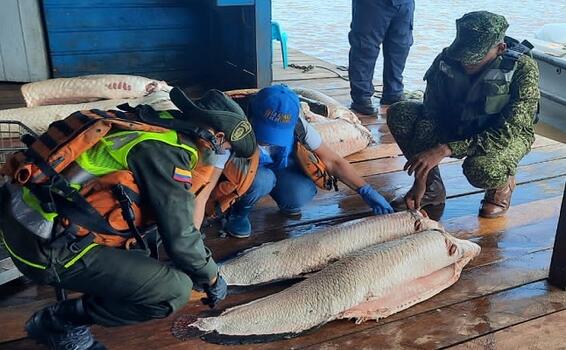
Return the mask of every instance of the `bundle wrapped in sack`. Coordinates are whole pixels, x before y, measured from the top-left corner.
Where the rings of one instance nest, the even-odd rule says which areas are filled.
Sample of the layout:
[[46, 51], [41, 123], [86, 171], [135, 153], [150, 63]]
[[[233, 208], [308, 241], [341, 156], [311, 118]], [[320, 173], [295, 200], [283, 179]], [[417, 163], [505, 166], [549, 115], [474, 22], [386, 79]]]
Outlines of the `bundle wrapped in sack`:
[[52, 79], [36, 82], [26, 84], [21, 87], [21, 91], [26, 103], [27, 107], [64, 104], [73, 104], [89, 102], [106, 99], [115, 99], [138, 98], [146, 96], [154, 92], [161, 91], [170, 91], [171, 87], [166, 82], [154, 80], [140, 76], [109, 74], [102, 74], [98, 75], [91, 75], [69, 78], [62, 78]]

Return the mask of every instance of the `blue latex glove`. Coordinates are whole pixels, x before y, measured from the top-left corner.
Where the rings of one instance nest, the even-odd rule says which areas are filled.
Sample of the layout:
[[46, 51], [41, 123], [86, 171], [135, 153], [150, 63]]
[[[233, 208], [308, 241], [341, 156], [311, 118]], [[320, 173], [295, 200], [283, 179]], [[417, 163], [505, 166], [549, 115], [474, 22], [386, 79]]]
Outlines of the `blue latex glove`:
[[365, 186], [360, 187], [357, 191], [358, 193], [363, 199], [372, 209], [374, 214], [377, 215], [393, 213], [394, 211], [393, 209], [384, 197], [381, 195], [368, 184], [363, 185]]
[[202, 298], [201, 300], [203, 304], [207, 305], [211, 308], [213, 308], [221, 301], [226, 298], [227, 294], [227, 285], [225, 281], [219, 274], [216, 281], [212, 286], [207, 286], [209, 285], [204, 286], [204, 290], [207, 295], [207, 298]]

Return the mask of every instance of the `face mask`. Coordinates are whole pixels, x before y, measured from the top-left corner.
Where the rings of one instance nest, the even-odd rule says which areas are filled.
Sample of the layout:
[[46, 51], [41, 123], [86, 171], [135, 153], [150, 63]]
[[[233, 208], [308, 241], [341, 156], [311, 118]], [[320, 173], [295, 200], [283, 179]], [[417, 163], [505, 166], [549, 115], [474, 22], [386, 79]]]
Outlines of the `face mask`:
[[284, 147], [277, 146], [273, 145], [259, 145], [260, 150], [266, 154], [267, 155], [272, 156], [270, 157], [276, 156], [281, 153], [282, 150], [284, 150]]
[[[286, 159], [288, 155], [285, 147], [278, 146], [272, 145], [259, 145], [260, 153], [260, 164], [266, 165], [276, 163], [274, 164], [279, 164], [286, 165]], [[281, 159], [285, 157], [285, 160]]]

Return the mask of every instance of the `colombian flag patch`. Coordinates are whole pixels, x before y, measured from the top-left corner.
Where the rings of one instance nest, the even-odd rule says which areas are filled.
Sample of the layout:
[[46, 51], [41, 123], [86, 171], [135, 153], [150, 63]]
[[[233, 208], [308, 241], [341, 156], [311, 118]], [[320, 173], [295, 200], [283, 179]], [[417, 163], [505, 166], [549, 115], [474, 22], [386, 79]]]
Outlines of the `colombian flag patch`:
[[191, 171], [176, 167], [175, 166], [173, 175], [173, 179], [179, 182], [187, 183], [192, 184], [192, 175]]

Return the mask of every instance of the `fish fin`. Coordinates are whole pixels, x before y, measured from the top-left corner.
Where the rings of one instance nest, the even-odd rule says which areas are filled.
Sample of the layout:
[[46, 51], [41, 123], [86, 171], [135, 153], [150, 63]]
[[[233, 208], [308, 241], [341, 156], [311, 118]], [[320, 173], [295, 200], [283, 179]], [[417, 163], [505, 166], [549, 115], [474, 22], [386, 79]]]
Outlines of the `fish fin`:
[[367, 321], [372, 319], [377, 320], [384, 317], [388, 316], [390, 313], [388, 309], [383, 307], [382, 298], [374, 298], [367, 301], [347, 310], [343, 311], [338, 317], [340, 319], [356, 319], [355, 323], [360, 324]]
[[397, 287], [389, 293], [377, 298], [370, 298], [366, 301], [340, 313], [337, 318], [342, 319], [346, 318], [350, 319], [355, 318], [357, 324], [364, 322], [371, 319], [376, 320], [389, 316], [432, 297], [453, 284], [458, 280], [463, 266], [456, 263], [436, 271], [429, 275], [408, 282]]

